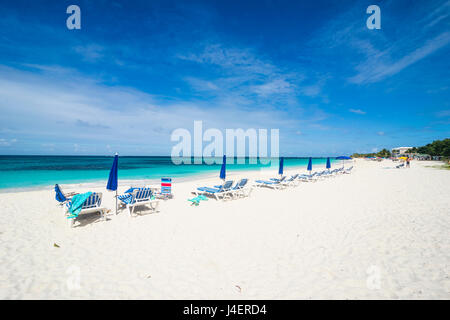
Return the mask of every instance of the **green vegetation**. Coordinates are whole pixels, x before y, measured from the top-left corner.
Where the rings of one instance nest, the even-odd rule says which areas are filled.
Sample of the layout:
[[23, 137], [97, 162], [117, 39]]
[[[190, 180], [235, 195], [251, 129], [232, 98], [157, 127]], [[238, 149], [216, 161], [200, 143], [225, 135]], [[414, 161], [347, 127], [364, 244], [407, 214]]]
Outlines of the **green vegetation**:
[[370, 153], [364, 154], [354, 153], [352, 156], [353, 158], [358, 157], [376, 157], [387, 158], [391, 157], [391, 153], [390, 151], [386, 149], [382, 149], [382, 150], [376, 153]]
[[406, 151], [405, 152], [405, 153], [410, 154], [414, 153], [418, 153], [417, 149], [418, 148], [414, 147], [413, 148]]
[[[407, 154], [415, 154], [413, 153], [426, 154], [432, 156], [441, 156], [445, 159], [442, 159], [447, 162], [447, 167], [450, 163], [450, 139], [448, 138], [443, 140], [436, 140], [424, 146], [418, 147], [414, 147], [411, 149], [406, 151]], [[381, 157], [385, 158], [391, 156], [391, 152], [387, 149], [383, 149], [377, 153], [370, 153], [364, 154], [354, 153], [351, 157]]]
[[431, 143], [421, 147], [416, 148], [416, 152], [422, 154], [427, 154], [433, 156], [437, 156], [450, 157], [450, 139], [446, 138], [448, 139], [440, 140], [436, 140]]

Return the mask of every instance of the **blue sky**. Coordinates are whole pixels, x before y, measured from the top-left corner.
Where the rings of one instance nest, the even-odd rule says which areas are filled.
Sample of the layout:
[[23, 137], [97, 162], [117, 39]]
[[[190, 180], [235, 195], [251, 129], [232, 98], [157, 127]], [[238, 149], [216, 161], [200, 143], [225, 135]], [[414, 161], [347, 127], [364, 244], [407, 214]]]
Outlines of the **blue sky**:
[[[449, 74], [450, 68], [450, 1], [244, 1], [165, 1], [1, 1], [0, 9], [0, 154], [110, 154], [116, 151], [123, 155], [168, 155], [174, 143], [170, 141], [170, 133], [177, 128], [193, 129], [193, 120], [203, 120], [205, 128], [255, 128], [280, 128], [280, 154], [287, 156], [323, 156], [375, 151], [384, 147], [417, 146], [450, 136]], [[67, 30], [66, 25], [66, 7], [75, 3], [81, 7], [81, 30]], [[381, 7], [381, 30], [368, 30], [366, 9], [371, 3]]]

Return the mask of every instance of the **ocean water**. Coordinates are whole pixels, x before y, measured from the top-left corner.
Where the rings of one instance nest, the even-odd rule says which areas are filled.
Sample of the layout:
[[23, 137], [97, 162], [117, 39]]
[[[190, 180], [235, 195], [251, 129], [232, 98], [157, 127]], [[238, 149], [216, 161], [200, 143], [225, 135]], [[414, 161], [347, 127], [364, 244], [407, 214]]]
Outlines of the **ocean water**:
[[[99, 182], [103, 181], [106, 185], [113, 158], [106, 156], [0, 156], [0, 189], [7, 189], [28, 188], [48, 186], [56, 184], [65, 184]], [[222, 159], [217, 159], [217, 164], [188, 164], [174, 165], [170, 157], [142, 156], [144, 157], [119, 157], [119, 180], [147, 180], [157, 180], [162, 177], [183, 178], [199, 175], [210, 174], [219, 174]], [[243, 164], [232, 163], [231, 159], [227, 159], [227, 172], [233, 172], [241, 170], [258, 170], [262, 168], [278, 168], [278, 160], [274, 159], [268, 164], [263, 163], [249, 164], [249, 159], [245, 159], [245, 163]], [[307, 167], [308, 158], [285, 158], [284, 163], [285, 170], [291, 167]], [[325, 169], [326, 158], [313, 158], [313, 170]]]

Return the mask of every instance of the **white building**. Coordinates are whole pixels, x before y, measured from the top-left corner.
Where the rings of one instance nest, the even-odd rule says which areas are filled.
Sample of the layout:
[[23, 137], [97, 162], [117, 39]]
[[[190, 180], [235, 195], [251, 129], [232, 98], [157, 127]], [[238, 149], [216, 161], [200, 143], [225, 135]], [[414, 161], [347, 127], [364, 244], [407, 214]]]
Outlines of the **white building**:
[[411, 149], [414, 147], [396, 147], [398, 148], [394, 148], [391, 150], [392, 154], [397, 155], [402, 155], [406, 153], [406, 151]]

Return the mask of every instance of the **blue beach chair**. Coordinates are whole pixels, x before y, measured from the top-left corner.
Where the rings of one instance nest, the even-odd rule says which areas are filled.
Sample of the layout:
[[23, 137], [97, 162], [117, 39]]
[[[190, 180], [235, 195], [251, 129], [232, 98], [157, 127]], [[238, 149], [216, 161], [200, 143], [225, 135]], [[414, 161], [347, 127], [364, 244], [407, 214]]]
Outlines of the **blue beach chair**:
[[198, 195], [202, 194], [215, 196], [216, 200], [219, 200], [219, 197], [222, 196], [222, 198], [229, 192], [233, 184], [233, 180], [229, 180], [231, 181], [227, 181], [222, 185], [217, 188], [205, 187], [200, 187], [196, 189], [199, 191], [194, 191], [195, 194]]
[[238, 197], [248, 197], [250, 194], [252, 190], [251, 186], [249, 186], [248, 181], [250, 181], [246, 178], [242, 179], [230, 190], [230, 193], [233, 198]]
[[104, 215], [107, 209], [101, 206], [102, 200], [102, 193], [92, 193], [83, 203], [81, 209], [79, 213], [75, 215], [71, 215], [69, 210], [72, 205], [72, 200], [68, 200], [65, 204], [64, 211], [65, 214], [69, 220], [70, 227], [73, 227], [76, 218], [78, 218], [80, 214], [85, 214], [95, 212], [99, 212], [103, 220], [105, 218]]
[[286, 186], [296, 186], [297, 184], [298, 179], [297, 181], [297, 179], [299, 175], [300, 174], [296, 174], [292, 175], [289, 179], [286, 179], [280, 183], [283, 185]]
[[55, 184], [54, 190], [55, 192], [55, 198], [59, 203], [61, 205], [68, 201], [70, 201], [73, 196], [77, 194], [78, 193], [73, 192], [69, 193], [64, 193], [61, 188], [58, 184]]
[[258, 180], [254, 181], [257, 183], [255, 185], [258, 187], [267, 187], [275, 189], [282, 189], [280, 188], [284, 187], [283, 182], [285, 181], [286, 177], [287, 176], [284, 176], [279, 179], [273, 178], [273, 180]]
[[168, 199], [172, 199], [173, 198], [172, 189], [172, 179], [170, 178], [161, 178], [161, 186], [160, 190], [155, 193], [155, 197], [166, 200]]
[[118, 198], [125, 207], [128, 208], [130, 217], [131, 217], [133, 213], [136, 206], [141, 206], [148, 205], [153, 211], [157, 211], [158, 206], [159, 204], [159, 200], [155, 199], [150, 188], [135, 188], [130, 195], [119, 196]]

